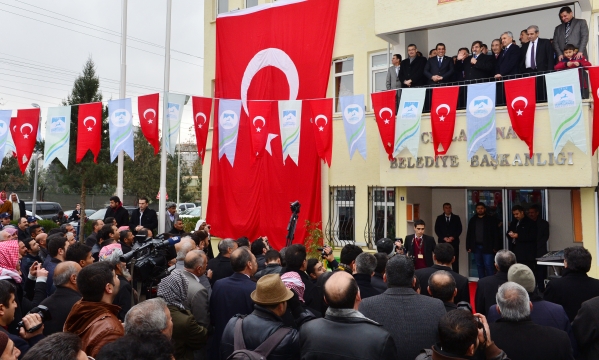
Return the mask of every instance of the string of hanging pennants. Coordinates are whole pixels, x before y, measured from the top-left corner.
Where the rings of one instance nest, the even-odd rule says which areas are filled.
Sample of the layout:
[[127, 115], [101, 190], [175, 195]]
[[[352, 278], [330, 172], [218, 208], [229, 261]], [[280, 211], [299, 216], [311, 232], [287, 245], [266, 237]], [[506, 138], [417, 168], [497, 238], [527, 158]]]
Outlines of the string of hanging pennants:
[[[234, 166], [241, 113], [245, 112], [250, 120], [251, 162], [262, 156], [265, 150], [272, 155], [271, 141], [281, 141], [284, 164], [288, 157], [297, 165], [299, 157], [302, 109], [310, 111], [311, 123], [315, 136], [315, 144], [319, 157], [331, 167], [333, 136], [332, 126], [333, 112], [333, 99], [262, 101], [220, 99], [192, 96], [193, 119], [198, 152], [203, 164], [206, 147], [213, 101], [217, 101], [218, 147], [218, 158], [226, 157], [230, 165]], [[556, 157], [568, 140], [586, 154], [587, 149], [578, 69], [558, 72], [504, 81], [507, 110], [516, 135], [527, 144], [532, 158], [536, 101], [536, 76], [545, 76], [553, 147]], [[420, 126], [426, 92], [425, 88], [404, 88], [396, 111], [396, 89], [371, 94], [375, 118], [383, 146], [390, 160], [407, 148], [413, 157], [418, 157]], [[495, 112], [496, 82], [467, 85], [467, 157], [469, 161], [480, 147], [496, 158], [496, 116]], [[17, 157], [22, 173], [27, 167], [35, 145], [39, 124], [40, 108], [19, 110], [16, 117], [11, 117], [12, 110], [0, 110], [0, 159], [12, 154]], [[455, 125], [459, 86], [433, 87], [430, 115], [435, 156], [445, 155], [451, 146]], [[44, 167], [48, 166], [55, 158], [68, 167], [71, 106], [49, 107], [46, 120]], [[131, 98], [108, 101], [110, 152], [111, 163], [122, 150], [134, 160], [132, 109]], [[366, 160], [367, 154], [364, 94], [339, 97], [340, 107], [350, 159], [357, 152]], [[89, 150], [93, 153], [95, 163], [101, 147], [102, 102], [78, 105], [76, 162], [80, 162]], [[160, 147], [158, 116], [159, 112], [159, 93], [138, 97], [138, 113], [142, 133], [157, 154]], [[168, 113], [164, 120], [167, 131], [166, 150], [174, 155], [180, 130], [186, 95], [167, 93]], [[588, 67], [594, 101], [599, 104], [599, 67]], [[599, 145], [599, 107], [595, 106], [592, 136], [593, 155]], [[278, 122], [278, 129], [274, 130], [269, 124], [273, 121]]]

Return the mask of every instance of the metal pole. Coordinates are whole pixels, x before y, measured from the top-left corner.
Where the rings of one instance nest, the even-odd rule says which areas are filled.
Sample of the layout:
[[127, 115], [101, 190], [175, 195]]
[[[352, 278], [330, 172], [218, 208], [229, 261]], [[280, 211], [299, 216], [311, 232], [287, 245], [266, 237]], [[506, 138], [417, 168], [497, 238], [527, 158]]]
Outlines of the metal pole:
[[[40, 155], [37, 152], [34, 156], [34, 186], [33, 192], [32, 207], [32, 216], [35, 217], [36, 215], [37, 193], [38, 173], [38, 164]], [[20, 216], [24, 216], [27, 214], [23, 214]]]
[[178, 157], [177, 176], [177, 206], [180, 202], [180, 181], [181, 163], [180, 165], [181, 159], [181, 146], [180, 137], [180, 133], [179, 131], [178, 140]]
[[171, 26], [171, 16], [172, 0], [167, 0], [167, 9], [165, 51], [164, 85], [163, 107], [162, 138], [160, 178], [160, 186], [159, 190], [160, 194], [159, 199], [159, 210], [161, 213], [158, 219], [158, 232], [160, 234], [165, 232], [165, 218], [164, 213], [166, 205], [166, 173], [167, 169], [166, 136], [168, 136], [168, 123], [167, 119], [168, 115], [168, 96], [170, 77], [170, 48]]
[[[127, 27], [127, 0], [122, 0], [122, 12], [121, 45], [121, 56], [120, 79], [120, 90], [119, 95], [120, 99], [124, 99], [126, 96], [126, 49]], [[124, 152], [120, 151], [118, 155], [117, 187], [117, 195], [123, 202], [124, 198], [123, 196], [124, 180]]]

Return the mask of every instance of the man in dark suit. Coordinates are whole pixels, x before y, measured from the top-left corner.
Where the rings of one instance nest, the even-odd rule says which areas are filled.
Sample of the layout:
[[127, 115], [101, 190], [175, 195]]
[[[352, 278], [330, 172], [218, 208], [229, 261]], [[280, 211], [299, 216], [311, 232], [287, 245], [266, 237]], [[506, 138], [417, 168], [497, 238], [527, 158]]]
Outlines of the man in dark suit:
[[362, 253], [356, 258], [353, 272], [353, 276], [357, 283], [360, 290], [360, 295], [363, 300], [369, 297], [379, 295], [381, 292], [374, 288], [371, 281], [374, 271], [377, 266], [377, 260], [373, 254], [367, 253]]
[[588, 250], [580, 246], [574, 246], [564, 249], [564, 270], [561, 278], [551, 280], [548, 284], [544, 295], [544, 299], [557, 304], [562, 305], [570, 320], [573, 321], [577, 314], [583, 302], [593, 298], [599, 296], [599, 280], [589, 277], [587, 274], [591, 267], [592, 257]]
[[558, 61], [563, 60], [563, 53], [565, 45], [571, 44], [580, 50], [575, 58], [579, 59], [583, 57], [588, 58], [587, 49], [586, 50], [589, 38], [589, 30], [585, 19], [575, 19], [572, 10], [568, 5], [559, 9], [559, 16], [562, 23], [555, 28], [553, 39], [553, 47], [558, 57]]
[[157, 215], [156, 211], [148, 208], [149, 204], [149, 200], [145, 197], [140, 197], [138, 201], [139, 208], [134, 210], [133, 211], [129, 223], [130, 230], [136, 236], [137, 232], [143, 228], [153, 231], [158, 227], [158, 222]]
[[425, 230], [425, 222], [420, 219], [414, 222], [414, 230], [415, 234], [406, 236], [405, 245], [407, 254], [413, 258], [416, 270], [417, 269], [433, 266], [433, 251], [436, 245], [433, 237], [424, 234]]
[[576, 338], [580, 354], [579, 359], [586, 360], [590, 360], [599, 359], [599, 296], [581, 303], [582, 305], [577, 315], [572, 323], [573, 332]]
[[452, 269], [457, 273], [459, 272], [459, 244], [460, 242], [459, 237], [462, 232], [462, 225], [460, 217], [452, 213], [452, 208], [450, 203], [443, 203], [443, 213], [437, 217], [435, 224], [435, 234], [437, 235], [439, 244], [444, 243], [449, 243], [453, 247], [455, 259], [452, 265]]
[[237, 314], [246, 315], [251, 313], [254, 309], [253, 302], [250, 295], [256, 288], [256, 283], [249, 278], [254, 275], [257, 270], [257, 262], [255, 257], [247, 247], [241, 247], [234, 251], [231, 256], [231, 264], [235, 273], [229, 277], [217, 281], [214, 285], [210, 301], [210, 316], [215, 328], [210, 349], [210, 359], [218, 359], [219, 353], [220, 341], [224, 330], [229, 320]]
[[469, 56], [462, 53], [458, 53], [458, 61], [456, 62], [455, 71], [464, 73], [464, 80], [474, 80], [493, 77], [494, 73], [494, 62], [491, 56], [489, 56], [482, 52], [482, 42], [478, 40], [472, 43], [472, 55]]
[[210, 284], [213, 285], [217, 281], [224, 278], [231, 276], [234, 272], [230, 261], [231, 255], [238, 247], [237, 243], [233, 239], [227, 238], [228, 239], [221, 240], [218, 245], [219, 254], [214, 258], [208, 261], [207, 270], [211, 271], [212, 275], [210, 278]]
[[82, 297], [78, 290], [76, 279], [78, 274], [81, 269], [80, 265], [72, 261], [66, 261], [58, 264], [54, 271], [54, 283], [56, 290], [53, 294], [40, 303], [48, 308], [52, 316], [51, 319], [44, 320], [44, 335], [47, 336], [58, 332], [62, 332], [66, 320], [72, 308]]
[[424, 75], [424, 69], [427, 63], [427, 59], [423, 57], [417, 56], [417, 48], [415, 44], [410, 44], [407, 48], [408, 57], [401, 62], [400, 71], [400, 79], [402, 83], [402, 87], [411, 88], [422, 86], [426, 85], [427, 81]]
[[501, 36], [501, 43], [503, 47], [503, 51], [498, 56], [495, 68], [495, 78], [500, 79], [506, 76], [518, 74], [520, 63], [520, 49], [517, 45], [513, 44], [513, 36], [510, 31], [506, 31]]
[[421, 269], [415, 271], [415, 274], [419, 281], [421, 290], [420, 294], [428, 295], [427, 287], [430, 276], [435, 272], [441, 270], [449, 272], [453, 277], [456, 284], [457, 294], [454, 299], [455, 304], [461, 301], [471, 302], [469, 290], [469, 282], [467, 278], [452, 270], [451, 265], [455, 260], [452, 245], [445, 243], [441, 243], [436, 246], [433, 255], [434, 264], [433, 266]]
[[537, 240], [537, 228], [530, 218], [525, 215], [524, 208], [519, 205], [514, 205], [512, 208], [512, 212], [514, 219], [510, 222], [507, 233], [509, 249], [515, 254], [518, 262], [527, 265], [533, 272], [536, 268]]
[[529, 42], [524, 44], [521, 49], [521, 60], [520, 67], [522, 73], [529, 73], [553, 70], [555, 63], [553, 47], [548, 39], [539, 38], [539, 29], [537, 25], [532, 25], [527, 28], [527, 31]]
[[[528, 211], [528, 217], [536, 224], [537, 233], [536, 248], [537, 246], [536, 256], [537, 258], [542, 256], [547, 253], [548, 249], [547, 244], [550, 235], [548, 222], [540, 217], [541, 207], [537, 204], [532, 204]], [[544, 279], [547, 279], [547, 268], [544, 266], [537, 266], [535, 274], [537, 285], [541, 291], [545, 291]]]
[[495, 252], [502, 248], [500, 237], [500, 229], [498, 225], [498, 220], [493, 216], [487, 214], [485, 204], [481, 202], [476, 204], [476, 215], [469, 220], [468, 225], [466, 239], [466, 248], [469, 253], [474, 253], [479, 279], [493, 275], [494, 271], [493, 261]]
[[508, 281], [507, 274], [511, 266], [516, 263], [516, 256], [511, 251], [505, 250], [499, 250], [495, 256], [495, 268], [497, 269], [497, 273], [493, 276], [489, 276], [479, 279], [475, 295], [475, 312], [486, 315], [490, 306], [496, 304], [496, 299], [497, 289], [504, 283]]
[[437, 54], [435, 57], [429, 58], [424, 69], [424, 74], [427, 79], [429, 85], [446, 83], [451, 82], [452, 76], [454, 72], [454, 64], [452, 58], [445, 56], [446, 48], [443, 43], [439, 43], [436, 47]]
[[414, 264], [411, 259], [403, 255], [396, 255], [388, 260], [385, 275], [386, 280], [389, 287], [383, 294], [364, 299], [358, 309], [364, 316], [377, 322], [392, 334], [398, 353], [397, 360], [413, 360], [419, 353], [421, 349], [428, 348], [437, 341], [438, 324], [440, 319], [446, 312], [445, 308], [441, 300], [419, 294], [412, 289], [415, 283], [414, 272]]
[[497, 298], [498, 302], [497, 307], [502, 316], [497, 322], [488, 324], [494, 342], [509, 355], [510, 359], [542, 360], [546, 359], [559, 360], [569, 360], [574, 359], [570, 341], [566, 332], [552, 327], [535, 324], [530, 318], [532, 305], [527, 291], [520, 285], [514, 282], [507, 282], [498, 289]]

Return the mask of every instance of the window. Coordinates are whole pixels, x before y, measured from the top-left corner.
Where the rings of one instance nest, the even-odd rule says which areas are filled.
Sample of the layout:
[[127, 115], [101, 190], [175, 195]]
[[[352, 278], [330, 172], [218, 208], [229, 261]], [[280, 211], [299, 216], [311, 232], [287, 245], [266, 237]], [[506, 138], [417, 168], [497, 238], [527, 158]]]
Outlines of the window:
[[386, 90], [386, 77], [389, 65], [390, 57], [392, 55], [385, 52], [382, 53], [376, 53], [371, 55], [371, 93], [376, 92], [382, 91]]
[[330, 187], [330, 214], [329, 223], [327, 227], [329, 240], [334, 242], [336, 245], [343, 246], [348, 242], [355, 242], [355, 186], [343, 186], [339, 187]]
[[354, 64], [353, 57], [337, 60], [333, 62], [334, 68], [334, 72], [335, 82], [334, 80], [335, 111], [338, 112], [340, 106], [339, 102], [339, 98], [343, 96], [350, 96], [354, 94], [353, 89], [353, 68]]
[[251, 7], [259, 5], [258, 4], [258, 0], [246, 0], [246, 6], [244, 7], [248, 8]]
[[384, 237], [392, 239], [396, 238], [395, 215], [395, 188], [374, 188], [373, 200], [374, 226], [375, 241]]
[[216, 15], [227, 12], [229, 11], [229, 0], [216, 0]]

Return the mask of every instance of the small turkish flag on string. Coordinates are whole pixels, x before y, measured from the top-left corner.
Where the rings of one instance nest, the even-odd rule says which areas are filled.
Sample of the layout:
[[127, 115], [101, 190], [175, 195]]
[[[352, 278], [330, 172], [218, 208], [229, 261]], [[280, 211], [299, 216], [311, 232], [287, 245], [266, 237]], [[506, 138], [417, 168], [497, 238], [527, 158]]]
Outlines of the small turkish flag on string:
[[193, 96], [192, 99], [192, 103], [194, 118], [194, 124], [198, 153], [203, 164], [204, 162], [205, 152], [212, 108], [212, 98], [199, 97]]
[[24, 174], [32, 155], [35, 146], [40, 114], [40, 109], [38, 108], [31, 109], [19, 110], [17, 112], [17, 117], [11, 118], [10, 125], [11, 136], [15, 145], [17, 159], [22, 173]]
[[587, 71], [589, 72], [589, 76], [590, 80], [592, 93], [594, 101], [593, 111], [592, 134], [592, 150], [593, 156], [599, 146], [599, 92], [599, 67], [586, 67]]
[[315, 135], [315, 140], [318, 156], [327, 163], [330, 168], [332, 160], [333, 131], [332, 130], [333, 106], [333, 99], [319, 99], [317, 100], [307, 100], [310, 106], [311, 112], [311, 120]]
[[[441, 87], [433, 88], [432, 93], [431, 110], [430, 114], [431, 118], [432, 133], [435, 157], [446, 154], [451, 144], [454, 132], [459, 88], [457, 85], [450, 87]], [[442, 150], [439, 150], [439, 145], [442, 145]]]
[[[250, 157], [252, 163], [256, 161], [256, 159], [261, 157], [266, 147], [271, 122], [273, 118], [272, 114], [274, 101], [248, 101], [248, 107], [249, 113], [248, 117], [250, 120], [250, 139], [252, 150]], [[272, 152], [270, 146], [268, 152]]]
[[101, 147], [102, 121], [102, 103], [100, 102], [84, 104], [78, 105], [78, 118], [76, 163], [80, 162], [86, 154], [89, 149], [94, 156], [94, 162], [97, 163], [97, 158], [99, 154]]
[[536, 104], [536, 77], [528, 77], [520, 79], [510, 80], [504, 82], [507, 109], [509, 114], [512, 126], [515, 132], [520, 139], [526, 143], [529, 148], [529, 158], [533, 157], [533, 149], [534, 127]]
[[155, 156], [159, 151], [160, 147], [158, 118], [159, 110], [159, 93], [141, 96], [138, 97], [138, 111], [141, 129], [144, 136], [147, 140], [154, 148]]
[[393, 160], [393, 152], [395, 128], [396, 119], [395, 116], [397, 90], [391, 90], [371, 94], [372, 103], [374, 109], [375, 119], [377, 123], [380, 135], [385, 151], [388, 155], [389, 160]]

